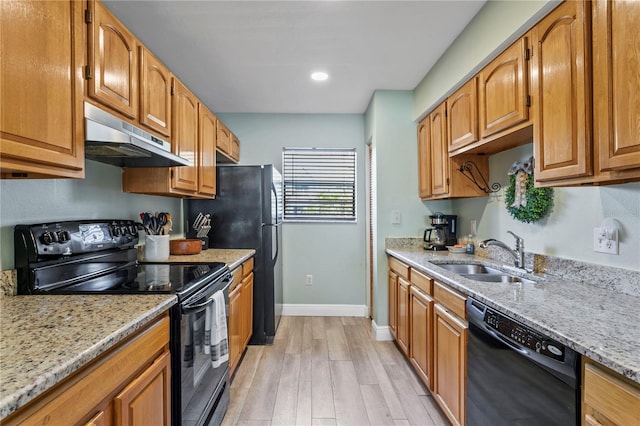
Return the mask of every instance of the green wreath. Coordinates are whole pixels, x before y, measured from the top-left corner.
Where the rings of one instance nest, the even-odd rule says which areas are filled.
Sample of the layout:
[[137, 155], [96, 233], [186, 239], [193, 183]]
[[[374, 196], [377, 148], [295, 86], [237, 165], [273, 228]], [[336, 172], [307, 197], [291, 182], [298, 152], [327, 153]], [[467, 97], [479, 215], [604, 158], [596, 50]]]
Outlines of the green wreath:
[[526, 223], [530, 223], [538, 221], [545, 217], [550, 211], [553, 204], [553, 188], [536, 188], [534, 185], [534, 176], [532, 172], [528, 177], [526, 183], [526, 198], [527, 202], [526, 206], [514, 207], [512, 205], [515, 199], [515, 194], [516, 174], [510, 175], [510, 183], [505, 192], [505, 201], [507, 210], [515, 219]]

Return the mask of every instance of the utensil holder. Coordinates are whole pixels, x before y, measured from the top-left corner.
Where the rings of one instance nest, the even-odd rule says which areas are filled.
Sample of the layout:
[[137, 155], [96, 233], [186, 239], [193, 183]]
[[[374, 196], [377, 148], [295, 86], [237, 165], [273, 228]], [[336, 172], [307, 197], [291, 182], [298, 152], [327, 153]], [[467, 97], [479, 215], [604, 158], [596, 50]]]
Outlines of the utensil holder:
[[147, 235], [145, 239], [145, 260], [151, 262], [163, 262], [168, 260], [170, 254], [169, 241], [170, 235]]

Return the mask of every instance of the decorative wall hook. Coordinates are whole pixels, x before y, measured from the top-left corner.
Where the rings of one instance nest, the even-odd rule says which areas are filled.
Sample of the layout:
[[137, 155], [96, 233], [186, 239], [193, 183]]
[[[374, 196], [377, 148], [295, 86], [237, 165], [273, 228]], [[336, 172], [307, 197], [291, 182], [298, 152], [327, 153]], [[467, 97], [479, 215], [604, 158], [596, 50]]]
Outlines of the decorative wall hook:
[[[458, 171], [475, 184], [479, 189], [488, 194], [498, 192], [502, 187], [500, 183], [494, 182], [490, 187], [485, 178], [480, 171], [477, 165], [472, 161], [466, 161], [463, 165], [458, 168]], [[481, 181], [482, 185], [478, 182]]]

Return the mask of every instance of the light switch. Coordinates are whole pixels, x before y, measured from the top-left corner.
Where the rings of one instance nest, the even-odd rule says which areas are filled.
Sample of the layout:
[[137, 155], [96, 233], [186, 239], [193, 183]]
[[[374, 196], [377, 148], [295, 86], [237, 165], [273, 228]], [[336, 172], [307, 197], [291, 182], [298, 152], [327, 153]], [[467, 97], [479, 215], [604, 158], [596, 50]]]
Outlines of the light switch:
[[398, 210], [392, 210], [392, 214], [391, 223], [396, 225], [401, 223], [401, 212]]

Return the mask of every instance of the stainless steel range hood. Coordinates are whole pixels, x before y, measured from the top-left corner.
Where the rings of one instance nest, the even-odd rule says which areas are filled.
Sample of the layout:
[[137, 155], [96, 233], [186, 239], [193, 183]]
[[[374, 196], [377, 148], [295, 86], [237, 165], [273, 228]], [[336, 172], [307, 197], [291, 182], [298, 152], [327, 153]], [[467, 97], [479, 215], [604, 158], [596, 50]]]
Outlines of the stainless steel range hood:
[[85, 126], [85, 158], [122, 167], [156, 167], [185, 166], [192, 165], [189, 161], [170, 152], [170, 144], [131, 124], [86, 102], [84, 106]]

